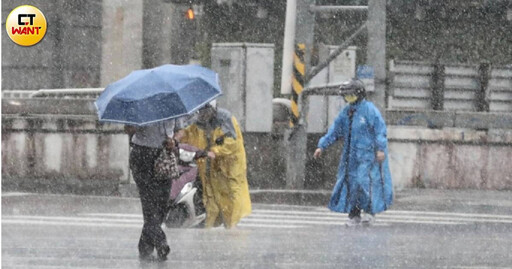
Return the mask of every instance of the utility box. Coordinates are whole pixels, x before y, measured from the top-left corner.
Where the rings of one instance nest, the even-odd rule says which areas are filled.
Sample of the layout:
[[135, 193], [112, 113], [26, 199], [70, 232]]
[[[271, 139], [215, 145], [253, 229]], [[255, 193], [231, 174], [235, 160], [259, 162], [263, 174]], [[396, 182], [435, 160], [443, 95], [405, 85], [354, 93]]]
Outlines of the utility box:
[[[339, 112], [346, 104], [341, 96], [309, 96], [309, 106], [307, 118], [307, 133], [322, 133], [326, 131], [329, 125], [333, 123]], [[308, 86], [320, 86], [328, 84], [340, 84], [355, 77], [356, 73], [356, 53], [357, 47], [354, 46], [350, 46], [334, 59], [328, 66], [312, 79]], [[320, 50], [320, 59], [326, 59], [338, 46], [326, 46], [325, 49]]]
[[213, 43], [211, 51], [211, 66], [213, 70], [219, 74], [221, 88], [224, 94], [217, 99], [217, 106], [228, 109], [237, 119], [242, 130], [246, 132], [271, 132], [273, 116], [272, 114], [273, 106], [272, 108], [274, 76], [274, 44], [241, 43]]

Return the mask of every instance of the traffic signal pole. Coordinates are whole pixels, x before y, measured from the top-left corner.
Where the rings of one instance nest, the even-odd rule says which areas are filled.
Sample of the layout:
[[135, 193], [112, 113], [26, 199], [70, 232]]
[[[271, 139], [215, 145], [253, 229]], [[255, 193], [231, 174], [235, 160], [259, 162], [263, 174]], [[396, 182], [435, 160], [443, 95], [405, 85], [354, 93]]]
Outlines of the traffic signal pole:
[[[315, 13], [310, 11], [310, 7], [314, 4], [315, 0], [288, 0], [287, 13], [285, 33], [289, 34], [285, 38], [285, 46], [288, 45], [288, 50], [282, 53], [290, 55], [287, 56], [283, 55], [283, 60], [288, 59], [292, 55], [293, 61], [289, 61], [283, 62], [283, 69], [291, 70], [291, 72], [283, 70], [283, 76], [289, 76], [284, 78], [282, 85], [282, 93], [292, 93], [292, 110], [296, 112], [301, 111], [304, 102], [301, 97], [301, 93], [306, 84], [306, 75], [310, 67], [311, 52], [313, 45], [315, 18]], [[305, 180], [305, 166], [307, 158], [307, 136], [305, 122], [299, 120], [301, 115], [292, 115], [296, 120], [291, 123], [292, 128], [286, 131], [284, 136], [284, 140], [286, 152], [286, 189], [303, 189]], [[293, 46], [294, 51], [290, 51], [291, 30], [295, 31]], [[288, 79], [291, 81], [290, 86], [284, 85]], [[295, 22], [292, 21], [295, 16]], [[293, 9], [295, 4], [295, 12]]]
[[285, 26], [284, 40], [283, 45], [283, 51], [281, 81], [281, 94], [287, 95], [291, 93], [292, 79], [292, 69], [293, 55], [295, 44], [295, 37], [296, 15], [296, 4], [297, 0], [287, 0]]

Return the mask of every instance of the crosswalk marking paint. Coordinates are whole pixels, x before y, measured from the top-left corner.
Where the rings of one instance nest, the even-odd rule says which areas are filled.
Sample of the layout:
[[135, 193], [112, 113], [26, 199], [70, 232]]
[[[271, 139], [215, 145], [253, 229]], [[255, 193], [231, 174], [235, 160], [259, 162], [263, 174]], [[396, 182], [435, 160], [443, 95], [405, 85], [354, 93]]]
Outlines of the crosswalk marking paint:
[[142, 219], [142, 215], [140, 214], [126, 214], [108, 213], [86, 213], [84, 214], [78, 214], [81, 216], [103, 217], [122, 218], [129, 218]]
[[[512, 220], [512, 215], [495, 215], [487, 214], [465, 213], [437, 212], [427, 211], [401, 211], [389, 210], [377, 215], [380, 217], [387, 215], [398, 215], [402, 214], [411, 215], [428, 215], [451, 216], [471, 217], [480, 218], [489, 218], [504, 219], [508, 219]], [[325, 215], [334, 216], [346, 216], [349, 214], [343, 213], [338, 213], [326, 210], [319, 211], [305, 211], [293, 210], [287, 211], [267, 209], [261, 209], [257, 210], [253, 210], [253, 213], [271, 213], [293, 215], [300, 215], [298, 214], [307, 215], [316, 215], [327, 216]]]
[[[137, 224], [115, 223], [109, 223], [105, 222], [97, 223], [84, 222], [68, 221], [55, 221], [44, 219], [5, 219], [7, 220], [2, 220], [2, 224], [7, 224], [30, 225], [38, 225], [61, 226], [76, 226], [99, 227], [103, 227], [126, 228], [132, 228], [141, 229], [142, 222]], [[264, 228], [283, 228], [287, 229], [302, 228], [306, 226], [294, 225], [281, 225], [263, 224], [245, 223], [241, 223], [237, 226], [241, 227]]]
[[[324, 220], [320, 221], [306, 220], [298, 220], [276, 219], [261, 219], [247, 218], [242, 220], [242, 222], [264, 222], [287, 223], [295, 223], [299, 224], [304, 223], [304, 224], [325, 225], [345, 225], [345, 219], [340, 219], [337, 221], [332, 221]], [[449, 225], [460, 225], [465, 223], [460, 222], [440, 221], [433, 221], [423, 220], [425, 221], [417, 220], [388, 220], [382, 221], [378, 220], [372, 224], [378, 226], [386, 226], [390, 224], [387, 222], [400, 223], [428, 224]]]
[[140, 229], [142, 224], [136, 224], [114, 223], [105, 223], [107, 222], [100, 223], [78, 222], [65, 222], [61, 221], [41, 220], [19, 219], [3, 219], [1, 224], [14, 224], [21, 225], [25, 224], [36, 225], [41, 225], [64, 226], [81, 226], [100, 227], [104, 227], [127, 228], [135, 228]]
[[252, 222], [274, 223], [278, 223], [297, 224], [304, 224], [325, 225], [343, 225], [345, 224], [344, 220], [332, 221], [328, 221], [324, 220], [322, 221], [304, 220], [300, 220], [280, 219], [257, 219], [248, 217], [250, 218], [241, 219], [241, 223]]
[[[440, 217], [418, 216], [392, 216], [380, 215], [376, 218], [380, 221], [381, 220], [385, 221], [392, 220], [406, 220], [425, 221], [429, 223], [432, 221], [440, 221], [449, 222], [451, 221], [456, 222], [460, 221], [473, 222], [482, 222], [505, 223], [512, 223], [512, 220], [490, 219], [466, 218], [458, 218]], [[251, 216], [255, 217], [272, 218], [298, 219], [304, 219], [327, 220], [343, 220], [340, 216], [334, 217], [306, 216], [285, 215], [263, 214], [255, 213]]]
[[280, 225], [262, 224], [254, 224], [242, 222], [237, 225], [239, 227], [249, 227], [268, 228], [303, 228], [306, 226], [292, 225]]
[[420, 211], [404, 211], [394, 210], [390, 210], [383, 213], [384, 214], [410, 214], [431, 215], [437, 215], [458, 216], [478, 217], [487, 218], [496, 218], [511, 219], [512, 221], [512, 215], [497, 215], [489, 214], [467, 213], [460, 213], [442, 212]]
[[130, 219], [124, 219], [102, 218], [98, 218], [76, 217], [72, 217], [50, 216], [33, 216], [21, 215], [17, 215], [15, 216], [3, 217], [1, 222], [4, 222], [4, 219], [18, 219], [41, 220], [49, 220], [60, 221], [91, 222], [107, 222], [130, 223], [142, 223], [142, 217], [138, 217], [140, 218], [136, 220]]
[[[251, 215], [241, 220], [239, 226], [247, 228], [302, 228], [316, 226], [320, 227], [325, 226], [340, 226], [344, 225], [347, 218], [347, 214], [342, 214], [329, 211], [327, 209], [315, 208], [310, 208], [313, 210], [306, 210], [268, 209], [254, 209]], [[467, 213], [457, 213], [424, 211], [395, 211], [391, 210], [378, 215], [376, 220], [373, 225], [378, 226], [387, 226], [393, 224], [414, 224], [437, 225], [465, 225], [473, 223], [489, 223], [512, 224], [512, 216], [508, 215], [502, 215]], [[83, 213], [76, 216], [55, 216], [21, 215], [6, 215], [2, 216], [2, 224], [56, 225], [82, 226], [103, 227], [114, 227], [141, 228], [143, 221], [141, 214], [99, 213]]]
[[[441, 212], [422, 212], [418, 211], [410, 213], [409, 211], [386, 211], [385, 213], [377, 215], [379, 220], [396, 219], [411, 220], [440, 221], [451, 221], [456, 222], [460, 221], [479, 222], [512, 223], [512, 216], [502, 215], [476, 214], [453, 213]], [[329, 212], [295, 211], [263, 210], [253, 210], [251, 217], [276, 218], [297, 218], [312, 219], [335, 220], [346, 218], [348, 214], [344, 214]], [[88, 214], [81, 214], [85, 216], [121, 218], [130, 218], [141, 219], [141, 214], [120, 214], [98, 213], [90, 213]], [[423, 216], [417, 216], [421, 214]]]

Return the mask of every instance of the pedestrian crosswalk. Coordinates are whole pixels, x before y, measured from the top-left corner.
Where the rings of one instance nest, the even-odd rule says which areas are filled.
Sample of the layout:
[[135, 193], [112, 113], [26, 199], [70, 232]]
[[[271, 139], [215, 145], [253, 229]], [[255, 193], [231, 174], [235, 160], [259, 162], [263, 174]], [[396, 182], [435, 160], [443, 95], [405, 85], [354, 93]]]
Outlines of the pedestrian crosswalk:
[[[301, 207], [297, 208], [289, 207], [263, 206], [256, 206], [253, 210], [252, 214], [241, 221], [238, 227], [246, 229], [277, 229], [281, 228], [290, 229], [335, 226], [343, 226], [347, 218], [347, 214], [334, 213], [320, 207]], [[405, 225], [409, 224], [424, 225], [466, 225], [479, 223], [512, 225], [512, 215], [502, 215], [490, 214], [420, 211], [390, 210], [376, 216], [375, 226]], [[17, 215], [2, 215], [2, 225], [14, 224], [77, 226], [104, 227], [133, 228], [141, 229], [142, 221], [142, 216], [138, 214], [92, 213], [83, 213], [72, 216]]]
[[[386, 226], [394, 224], [414, 224], [437, 225], [462, 225], [476, 223], [495, 223], [508, 224], [512, 225], [512, 215], [471, 214], [467, 213], [434, 212], [424, 211], [408, 211], [390, 210], [378, 215], [374, 224], [376, 226]], [[267, 209], [261, 209], [259, 210], [254, 210], [253, 214], [241, 222], [240, 226], [250, 225], [254, 226], [259, 223], [267, 223], [286, 225], [293, 225], [301, 227], [316, 226], [340, 226], [345, 225], [348, 215], [327, 211], [327, 209], [313, 210], [300, 210], [286, 211]]]

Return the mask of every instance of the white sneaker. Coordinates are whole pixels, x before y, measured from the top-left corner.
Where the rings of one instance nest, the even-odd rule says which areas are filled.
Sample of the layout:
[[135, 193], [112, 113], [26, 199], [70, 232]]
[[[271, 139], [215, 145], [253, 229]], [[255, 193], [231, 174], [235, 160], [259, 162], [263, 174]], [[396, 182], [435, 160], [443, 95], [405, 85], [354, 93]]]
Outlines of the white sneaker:
[[361, 220], [361, 224], [364, 226], [368, 226], [372, 225], [375, 221], [375, 216], [370, 214], [365, 214]]
[[347, 227], [351, 227], [360, 225], [361, 223], [361, 218], [360, 216], [356, 216], [348, 220], [347, 221], [345, 224]]

